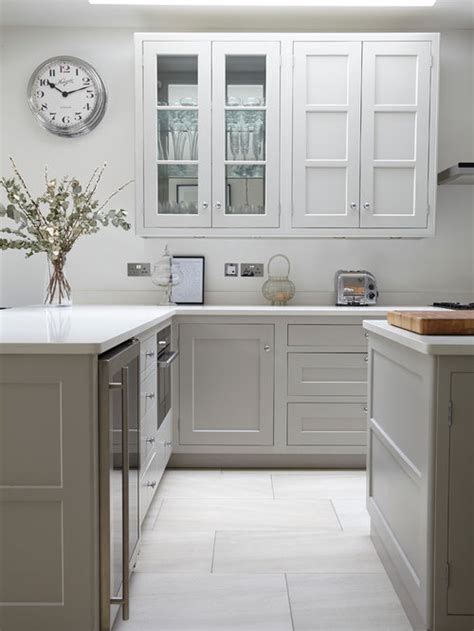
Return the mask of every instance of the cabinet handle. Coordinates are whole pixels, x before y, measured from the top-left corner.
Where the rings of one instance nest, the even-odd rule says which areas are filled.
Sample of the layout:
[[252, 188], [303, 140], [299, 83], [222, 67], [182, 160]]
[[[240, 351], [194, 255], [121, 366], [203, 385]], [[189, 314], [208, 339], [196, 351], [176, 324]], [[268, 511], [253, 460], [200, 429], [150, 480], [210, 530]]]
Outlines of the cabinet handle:
[[155, 351], [147, 351], [145, 354], [146, 357], [149, 358], [153, 358], [155, 355]]
[[167, 345], [168, 343], [168, 341], [166, 340], [159, 340], [158, 343], [159, 346], [163, 347]]
[[366, 210], [370, 210], [371, 208], [371, 204], [369, 202], [365, 202], [364, 205], [364, 209]]
[[164, 446], [167, 447], [172, 446], [172, 442], [170, 441], [165, 441]]
[[155, 393], [151, 392], [153, 393], [145, 393], [145, 398], [148, 399], [153, 400], [155, 397]]
[[215, 208], [217, 209], [221, 209], [222, 205], [221, 202], [216, 202], [215, 204]]
[[366, 362], [366, 364], [369, 360], [368, 356], [365, 356], [364, 358], [364, 362]]
[[264, 351], [268, 353], [269, 352], [271, 351], [271, 346], [269, 345], [265, 345], [264, 347]]
[[150, 444], [154, 444], [155, 442], [155, 438], [153, 437], [149, 438], [147, 438], [145, 442]]
[[368, 338], [369, 337], [369, 333], [367, 332], [364, 334], [365, 338]]
[[208, 202], [203, 202], [202, 205], [203, 208], [206, 209], [207, 209], [209, 205]]
[[146, 485], [147, 487], [151, 487], [153, 490], [156, 487], [157, 483], [157, 482], [153, 480], [154, 481], [147, 481]]
[[357, 203], [354, 202], [350, 204], [350, 208], [353, 210], [356, 210], [357, 208]]
[[367, 412], [368, 410], [367, 406], [364, 406], [363, 410], [365, 411], [363, 412]]

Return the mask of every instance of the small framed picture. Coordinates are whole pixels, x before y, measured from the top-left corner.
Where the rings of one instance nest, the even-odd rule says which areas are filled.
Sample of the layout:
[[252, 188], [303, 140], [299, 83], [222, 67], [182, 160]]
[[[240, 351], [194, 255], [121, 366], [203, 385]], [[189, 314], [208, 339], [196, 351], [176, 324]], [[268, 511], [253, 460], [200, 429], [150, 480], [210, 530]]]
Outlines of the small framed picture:
[[204, 304], [205, 256], [194, 256], [178, 255], [173, 257], [173, 266], [177, 276], [181, 280], [172, 288], [172, 300], [177, 304], [200, 305]]

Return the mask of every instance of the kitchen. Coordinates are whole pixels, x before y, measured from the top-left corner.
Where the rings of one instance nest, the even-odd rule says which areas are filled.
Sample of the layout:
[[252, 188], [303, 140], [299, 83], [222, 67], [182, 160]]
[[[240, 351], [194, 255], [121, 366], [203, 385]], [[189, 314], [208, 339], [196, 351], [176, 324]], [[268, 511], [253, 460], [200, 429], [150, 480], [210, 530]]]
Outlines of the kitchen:
[[[70, 629], [109, 629], [141, 629], [472, 629], [473, 611], [441, 617], [428, 547], [433, 545], [431, 507], [414, 523], [399, 523], [387, 509], [384, 528], [367, 499], [373, 531], [370, 539], [365, 493], [366, 437], [384, 426], [382, 417], [376, 419], [366, 385], [382, 335], [373, 320], [385, 320], [390, 307], [427, 309], [433, 302], [474, 302], [473, 186], [436, 186], [437, 173], [474, 156], [472, 3], [450, 0], [419, 8], [320, 7], [234, 7], [104, 6], [81, 1], [35, 3], [15, 1], [2, 4], [1, 176], [12, 177], [9, 155], [36, 196], [41, 193], [45, 164], [51, 177], [73, 176], [85, 184], [96, 166], [107, 163], [101, 184], [101, 199], [133, 179], [113, 200], [128, 212], [129, 231], [112, 226], [77, 242], [67, 257], [66, 275], [72, 290], [73, 307], [34, 307], [45, 301], [46, 257], [10, 250], [1, 251], [1, 306], [9, 307], [0, 316], [4, 478], [1, 486], [4, 521], [1, 624], [7, 631]], [[137, 337], [140, 393], [135, 449], [141, 462], [131, 466], [131, 489], [137, 488], [131, 564], [120, 568], [117, 593], [103, 573], [111, 557], [102, 509], [109, 484], [109, 456], [99, 450], [109, 441], [98, 433], [103, 403], [100, 354]], [[381, 131], [378, 152], [404, 151], [417, 137], [417, 191], [426, 201], [407, 210], [406, 180], [386, 180], [372, 213], [363, 194], [370, 189], [367, 112], [371, 62], [377, 57], [418, 56], [418, 105], [378, 106], [377, 114], [415, 116], [415, 124]], [[106, 113], [91, 132], [68, 138], [44, 129], [27, 99], [29, 78], [40, 80], [42, 63], [63, 54], [88, 63], [108, 89]], [[173, 255], [202, 263], [198, 297], [178, 306], [163, 306], [154, 263], [166, 268], [165, 245]], [[174, 112], [197, 109], [205, 132], [194, 136], [200, 171], [197, 185], [192, 155], [184, 156], [186, 168], [173, 177], [177, 147], [158, 126]], [[336, 307], [335, 273], [340, 269], [373, 271], [380, 294], [376, 305]], [[226, 155], [223, 135], [224, 115], [245, 110], [266, 119], [266, 147], [251, 144], [246, 161], [242, 129], [230, 130]], [[269, 275], [288, 276], [297, 291], [286, 306], [271, 306], [261, 290]], [[318, 177], [336, 166], [349, 171], [346, 194], [318, 197]], [[413, 458], [403, 466], [424, 481], [418, 501], [430, 506], [434, 465], [425, 469]], [[172, 399], [159, 427], [156, 420], [161, 401], [153, 386], [161, 373], [172, 373]], [[409, 64], [401, 74], [389, 62], [382, 87], [392, 93], [412, 86]], [[315, 75], [333, 100], [307, 101], [301, 86]], [[63, 383], [60, 417], [53, 389], [35, 400], [34, 383], [39, 373], [47, 384]], [[246, 180], [247, 200], [234, 169], [253, 159], [258, 177]], [[415, 556], [404, 539], [411, 527], [421, 534], [426, 557]], [[413, 352], [439, 359], [446, 353], [424, 338]], [[157, 365], [160, 335], [170, 324], [171, 336], [163, 367]], [[349, 119], [346, 156], [338, 156], [341, 114]], [[469, 355], [473, 337], [439, 338], [454, 355], [452, 339]], [[181, 187], [192, 212], [169, 214]], [[434, 384], [424, 392], [422, 418], [430, 419]], [[305, 208], [311, 196], [332, 208], [326, 213]], [[392, 472], [396, 516], [405, 513], [395, 492], [399, 478]], [[199, 89], [172, 97], [169, 89], [197, 84]], [[167, 75], [184, 66], [187, 78], [168, 82]], [[385, 176], [390, 177], [397, 156], [387, 155]], [[120, 608], [104, 604], [112, 597], [131, 601]], [[337, 102], [347, 77], [350, 99]], [[418, 446], [434, 437], [412, 431]], [[432, 446], [427, 443], [421, 452], [433, 463]], [[143, 276], [138, 266], [149, 263], [152, 277]], [[250, 209], [230, 211], [240, 198]], [[389, 546], [395, 533], [401, 556]], [[43, 523], [41, 536], [27, 524]], [[11, 414], [22, 405], [21, 424]], [[175, 199], [162, 196], [176, 184]], [[317, 71], [321, 58], [334, 64]], [[402, 487], [402, 500], [415, 501]], [[398, 456], [410, 453], [394, 443]], [[469, 357], [459, 357], [470, 373]], [[158, 178], [151, 167], [159, 160]], [[351, 65], [341, 71], [341, 58]]]

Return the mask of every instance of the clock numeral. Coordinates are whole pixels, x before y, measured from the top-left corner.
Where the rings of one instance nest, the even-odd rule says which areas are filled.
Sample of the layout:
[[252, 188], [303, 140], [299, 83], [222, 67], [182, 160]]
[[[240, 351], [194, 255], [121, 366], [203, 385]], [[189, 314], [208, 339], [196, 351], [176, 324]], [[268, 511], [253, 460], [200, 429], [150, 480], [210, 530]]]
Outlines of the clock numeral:
[[56, 117], [57, 113], [55, 112], [49, 112], [49, 114], [51, 118], [52, 121], [55, 121], [56, 119]]
[[74, 120], [75, 119], [77, 121], [81, 121], [83, 118], [82, 114], [80, 113], [82, 112], [75, 112]]
[[45, 92], [41, 90], [37, 90], [36, 93], [36, 97], [39, 99], [43, 98], [45, 96]]
[[61, 120], [62, 120], [63, 124], [68, 125], [70, 124], [71, 120], [69, 116], [63, 116]]
[[41, 106], [41, 108], [39, 108], [43, 111], [45, 111], [49, 108], [48, 107], [46, 103], [42, 103]]
[[50, 77], [54, 77], [56, 74], [56, 70], [53, 68], [52, 67], [49, 71], [49, 75]]
[[91, 108], [91, 104], [90, 103], [86, 103], [83, 108], [84, 109], [88, 111], [89, 111], [93, 108]]
[[92, 99], [96, 96], [95, 95], [92, 89], [88, 89], [87, 91], [86, 89], [86, 98], [91, 99]]
[[90, 77], [86, 76], [83, 76], [82, 79], [83, 83], [88, 84], [89, 84], [91, 80]]
[[71, 69], [70, 65], [66, 63], [67, 64], [60, 64], [60, 72], [63, 73], [70, 73], [70, 69]]
[[42, 87], [44, 87], [48, 84], [48, 80], [46, 79], [40, 79], [39, 81], [39, 85]]

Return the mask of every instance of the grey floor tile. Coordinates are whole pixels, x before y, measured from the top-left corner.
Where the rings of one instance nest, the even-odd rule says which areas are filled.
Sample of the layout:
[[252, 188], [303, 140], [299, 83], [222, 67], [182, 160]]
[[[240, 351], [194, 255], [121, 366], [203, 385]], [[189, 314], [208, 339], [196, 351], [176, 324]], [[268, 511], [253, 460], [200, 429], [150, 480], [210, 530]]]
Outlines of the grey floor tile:
[[188, 531], [231, 530], [324, 530], [341, 531], [333, 506], [329, 500], [305, 501], [258, 499], [204, 499], [200, 500], [178, 499], [164, 499], [154, 529], [177, 532]]
[[131, 589], [132, 601], [130, 621], [124, 622], [118, 621], [113, 631], [292, 631], [292, 624], [284, 575], [179, 575], [138, 573], [133, 577]]
[[379, 574], [287, 574], [291, 608], [294, 626], [294, 631], [413, 631], [388, 578], [383, 572]]
[[272, 475], [274, 493], [276, 499], [309, 499], [347, 497], [365, 497], [366, 491], [366, 475], [364, 471], [349, 471], [323, 471], [297, 475], [292, 474], [278, 473]]
[[295, 531], [279, 532], [240, 532], [217, 531], [213, 567], [213, 572], [267, 573], [276, 572], [359, 573], [369, 573], [384, 572], [384, 569], [368, 535], [351, 535], [340, 532], [333, 534]]
[[136, 572], [173, 573], [207, 573], [211, 571], [215, 535], [215, 531], [205, 532], [162, 532], [148, 531], [143, 533], [140, 551], [135, 569]]
[[345, 532], [359, 532], [368, 533], [370, 530], [370, 518], [366, 508], [366, 499], [365, 498], [336, 498], [332, 500], [332, 502], [342, 527]]
[[185, 474], [173, 471], [165, 473], [158, 489], [158, 495], [161, 499], [166, 498], [261, 498], [273, 499], [273, 492], [270, 474], [252, 474], [234, 471], [223, 474], [220, 470], [211, 471], [205, 470], [193, 470]]

